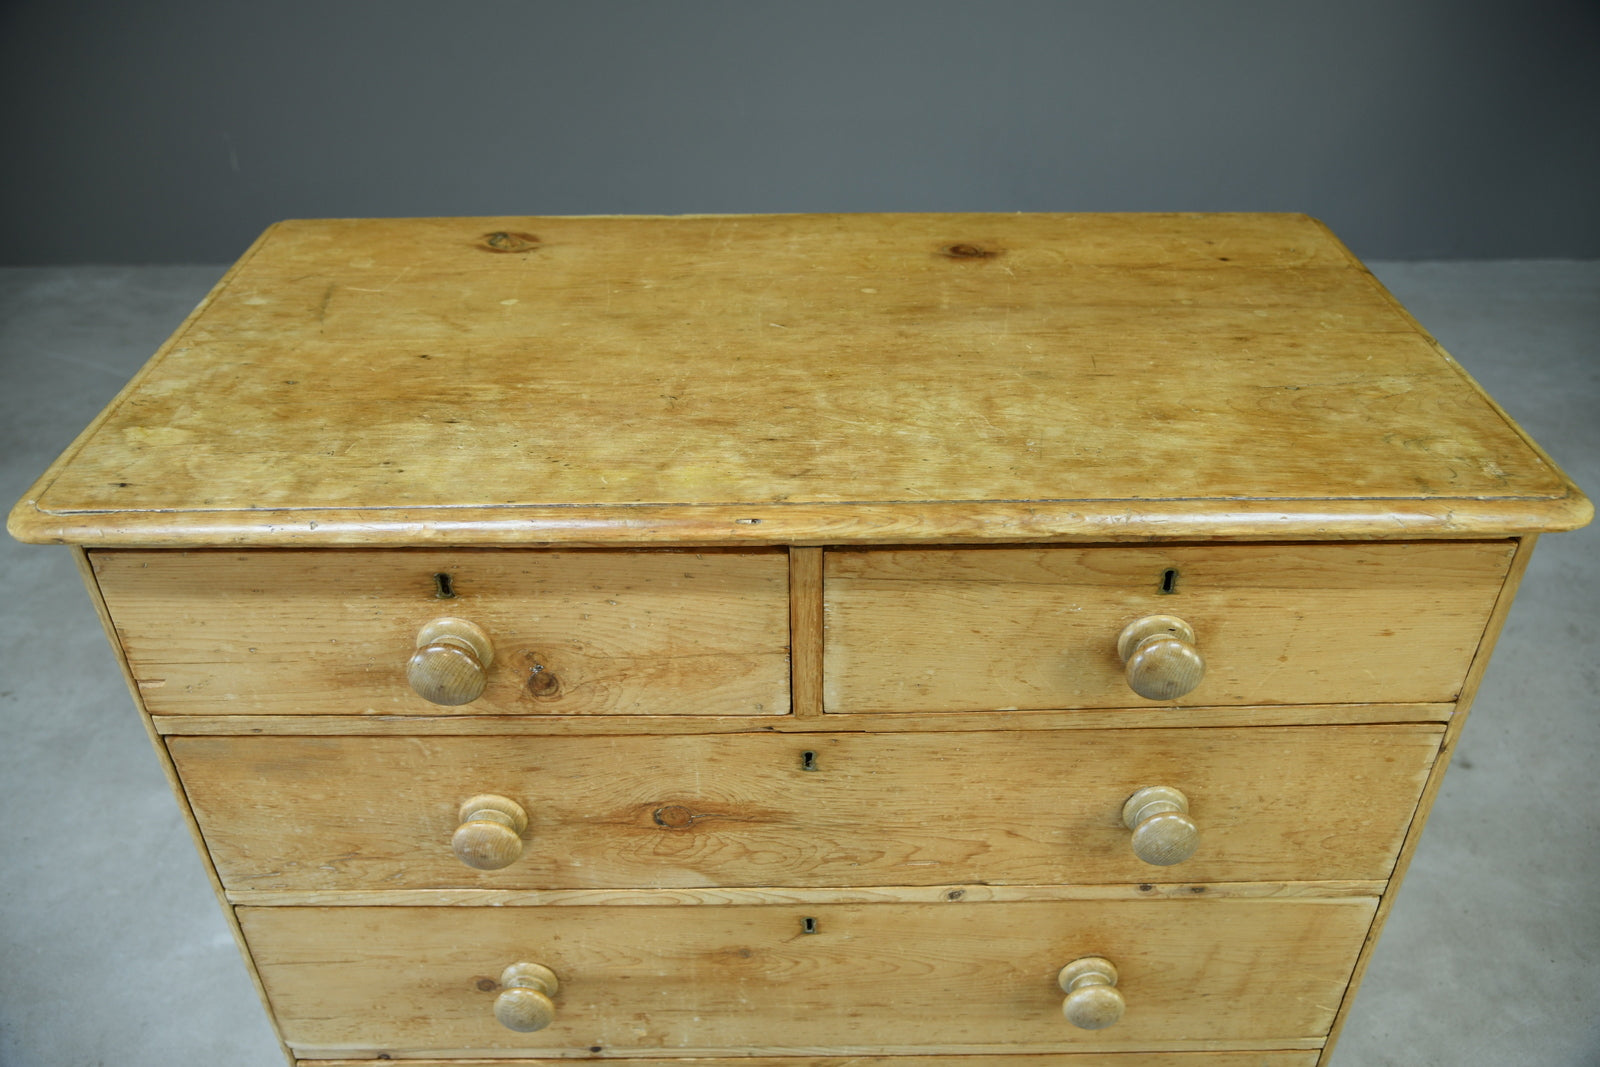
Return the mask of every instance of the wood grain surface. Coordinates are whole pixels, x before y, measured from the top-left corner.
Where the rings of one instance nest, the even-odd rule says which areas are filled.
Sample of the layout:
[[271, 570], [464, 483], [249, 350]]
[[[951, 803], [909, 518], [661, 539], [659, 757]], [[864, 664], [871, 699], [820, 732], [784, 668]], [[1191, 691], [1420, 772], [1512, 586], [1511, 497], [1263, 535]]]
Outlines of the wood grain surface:
[[1465, 681], [1456, 713], [1447, 725], [1438, 756], [1423, 788], [1417, 813], [1399, 850], [1389, 884], [1370, 928], [1326, 1047], [1318, 1062], [1320, 1067], [1328, 1067], [1341, 1029], [1352, 1010], [1360, 984], [1388, 917], [1394, 907], [1404, 879], [1448, 770], [1500, 635], [1507, 621], [1538, 541], [1537, 536], [1519, 539], [1517, 552]]
[[333, 906], [503, 907], [594, 906], [674, 907], [712, 905], [839, 903], [845, 904], [970, 902], [975, 903], [1105, 900], [1211, 899], [1250, 900], [1324, 899], [1379, 896], [1385, 890], [1384, 880], [1321, 880], [1312, 882], [1165, 882], [1041, 885], [960, 884], [839, 887], [735, 887], [680, 889], [540, 889], [254, 890], [228, 891], [225, 899], [232, 904], [272, 907]]
[[[773, 717], [761, 719], [761, 728], [774, 733], [800, 734], [848, 729], [855, 732], [985, 732], [1003, 729], [1022, 731], [1165, 727], [1174, 725], [1223, 727], [1447, 722], [1452, 718], [1454, 704], [1365, 704], [1184, 707], [1176, 717], [1170, 705], [1132, 708], [991, 712], [980, 714], [879, 714], [856, 716]], [[406, 716], [205, 715], [153, 716], [152, 723], [162, 735], [258, 736], [269, 735], [409, 736], [420, 732], [444, 736], [667, 735], [690, 733], [745, 733], [752, 728], [748, 716], [573, 716], [569, 717], [424, 715]]]
[[17, 506], [9, 528], [22, 539], [121, 544], [456, 542], [787, 542], [1181, 536], [1331, 537], [1339, 515], [1381, 537], [1466, 536], [1582, 525], [1590, 504], [1315, 220], [1293, 215], [858, 215], [819, 216], [292, 221], [275, 226], [142, 376]]
[[[1206, 664], [1204, 681], [1180, 700], [1187, 705], [1453, 700], [1459, 691], [1513, 555], [1513, 541], [1428, 544], [1092, 547], [1064, 546], [1007, 549], [836, 551], [825, 554], [825, 707], [839, 713], [1127, 706], [1146, 702], [1129, 689], [1117, 651], [1117, 636], [1129, 621], [1150, 614], [1178, 615], [1193, 627]], [[1162, 592], [1169, 571], [1172, 593]]]
[[[972, 882], [1031, 884], [1363, 879], [1386, 878], [1443, 731], [1436, 723], [1364, 727], [1090, 731], [1014, 734], [841, 734], [795, 737], [760, 734], [662, 737], [173, 737], [167, 742], [225, 885], [234, 890], [915, 885]], [[1195, 857], [1174, 867], [1152, 867], [1134, 856], [1122, 804], [1141, 787], [1160, 784], [1183, 790], [1202, 839]], [[449, 847], [463, 800], [488, 791], [516, 800], [530, 818], [521, 859], [500, 871], [475, 871], [458, 862]]]
[[[249, 980], [267, 1014], [267, 1021], [281, 1052], [290, 1063], [294, 1062], [276, 1018], [272, 1013], [249, 947], [205, 843], [202, 830], [184, 794], [179, 775], [166, 745], [156, 729], [150, 716], [140, 709], [137, 713], [145, 733], [151, 743], [161, 771], [172, 793], [180, 819], [187, 830], [229, 933], [240, 955]], [[69, 552], [101, 624], [135, 707], [139, 707], [140, 697], [135, 676], [120, 645], [113, 621], [100, 589], [88, 552], [76, 546]]]
[[[795, 1050], [1047, 1051], [1137, 1049], [1141, 1042], [1317, 1041], [1333, 1017], [1376, 900], [1181, 901], [950, 905], [825, 905], [659, 909], [593, 907], [556, 909], [424, 908], [237, 908], [290, 1046], [356, 1051], [459, 1049], [607, 1051]], [[1065, 963], [1090, 953], [1114, 960], [1129, 1008], [1119, 1025], [1099, 1034], [1076, 1030], [1062, 1018], [1057, 973]], [[540, 962], [560, 979], [555, 1023], [537, 1034], [515, 1034], [494, 1022], [492, 1006], [502, 968], [515, 961]]]
[[[619, 1057], [647, 1067], [1047, 1067], [1305, 1067], [1323, 1061], [1404, 871], [1536, 533], [1584, 525], [1593, 506], [1319, 222], [1300, 215], [1017, 215], [297, 220], [274, 225], [10, 514], [15, 537], [77, 545], [81, 567], [287, 1053], [305, 1064], [540, 1065]], [[1124, 801], [1146, 786], [1182, 792], [1188, 859], [1155, 867], [1136, 857]], [[1132, 693], [1116, 645], [1124, 626], [1151, 614], [1179, 619], [1187, 668], [1140, 684], [1165, 702]], [[1109, 960], [1126, 1013], [1107, 1030], [1079, 1030], [1062, 1018], [1062, 965], [1093, 956]], [[522, 1034], [495, 1022], [495, 1002], [517, 963], [552, 969], [553, 1024]]]
[[[781, 715], [789, 709], [788, 561], [782, 551], [568, 552], [455, 551], [93, 552], [91, 558], [147, 709], [156, 714], [208, 713], [441, 715], [579, 715], [590, 714]], [[450, 709], [424, 700], [407, 684], [406, 667], [422, 624], [441, 616], [463, 617], [482, 626], [496, 646], [484, 696]], [[440, 574], [449, 575], [449, 599], [439, 596]]]
[[794, 547], [789, 550], [790, 578], [791, 708], [796, 719], [817, 719], [822, 715], [823, 661], [823, 561], [821, 548]]
[[[1023, 1054], [1012, 1056], [919, 1056], [915, 1055], [828, 1057], [819, 1056], [642, 1058], [629, 1056], [627, 1067], [1312, 1067], [1316, 1060], [1316, 1052], [1292, 1051], [1262, 1051], [1258, 1052], [1092, 1053]], [[406, 1058], [407, 1067], [571, 1067], [571, 1059], [481, 1058]], [[380, 1067], [394, 1060], [340, 1059], [299, 1060], [296, 1067]]]

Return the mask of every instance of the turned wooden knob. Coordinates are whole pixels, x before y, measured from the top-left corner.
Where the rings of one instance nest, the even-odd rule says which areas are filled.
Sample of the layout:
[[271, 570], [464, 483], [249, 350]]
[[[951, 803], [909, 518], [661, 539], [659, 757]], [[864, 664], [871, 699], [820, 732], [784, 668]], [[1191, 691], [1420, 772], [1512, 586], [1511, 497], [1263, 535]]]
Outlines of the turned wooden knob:
[[1086, 1030], [1097, 1030], [1109, 1027], [1119, 1021], [1125, 1008], [1124, 998], [1115, 987], [1118, 980], [1117, 968], [1108, 960], [1101, 957], [1084, 957], [1071, 962], [1060, 971], [1057, 982], [1067, 995], [1063, 1003], [1063, 1014], [1072, 1025]]
[[1123, 629], [1118, 639], [1118, 652], [1124, 664], [1127, 684], [1140, 696], [1153, 700], [1171, 700], [1192, 692], [1203, 679], [1205, 667], [1204, 660], [1195, 646], [1195, 632], [1189, 624], [1174, 615], [1151, 615], [1136, 620]]
[[1123, 822], [1132, 832], [1133, 852], [1145, 863], [1161, 866], [1173, 865], [1189, 859], [1196, 851], [1199, 841], [1199, 831], [1188, 814], [1189, 806], [1187, 796], [1178, 789], [1166, 786], [1150, 786], [1139, 790], [1126, 800], [1122, 812]]
[[495, 870], [505, 868], [519, 859], [522, 853], [522, 833], [526, 830], [528, 821], [525, 810], [516, 802], [500, 795], [483, 794], [474, 796], [462, 803], [459, 810], [460, 824], [452, 835], [451, 844], [455, 856], [465, 865], [480, 870]]
[[504, 1026], [517, 1032], [534, 1032], [549, 1026], [555, 1017], [555, 1006], [551, 998], [558, 992], [559, 984], [556, 975], [550, 969], [538, 964], [519, 962], [508, 966], [500, 977], [501, 991], [496, 998], [494, 1006], [495, 1018]]
[[421, 628], [416, 639], [416, 649], [407, 666], [407, 676], [411, 686], [419, 696], [433, 703], [446, 706], [456, 706], [472, 702], [483, 692], [487, 678], [487, 670], [493, 660], [493, 648], [487, 633], [467, 620], [446, 617], [430, 621]]

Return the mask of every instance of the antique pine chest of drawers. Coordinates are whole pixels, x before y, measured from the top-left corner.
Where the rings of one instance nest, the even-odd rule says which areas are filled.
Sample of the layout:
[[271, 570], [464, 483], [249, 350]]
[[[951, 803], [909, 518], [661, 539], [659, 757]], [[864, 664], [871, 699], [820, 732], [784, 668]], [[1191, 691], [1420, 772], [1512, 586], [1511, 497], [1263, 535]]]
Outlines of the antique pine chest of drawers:
[[921, 1067], [1310, 1067], [1328, 1057], [1538, 533], [1585, 524], [1591, 505], [1318, 222], [1298, 215], [893, 215], [292, 221], [273, 226], [11, 514], [16, 537], [71, 545], [285, 1049], [298, 1063], [540, 1063], [573, 1058], [818, 1067], [848, 1058]]

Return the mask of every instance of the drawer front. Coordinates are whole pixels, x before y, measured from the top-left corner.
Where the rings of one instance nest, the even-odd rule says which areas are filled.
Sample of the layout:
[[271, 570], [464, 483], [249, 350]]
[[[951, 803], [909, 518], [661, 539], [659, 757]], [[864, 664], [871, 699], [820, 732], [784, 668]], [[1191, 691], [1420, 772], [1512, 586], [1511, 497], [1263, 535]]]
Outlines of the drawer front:
[[[770, 1056], [696, 1057], [692, 1061], [676, 1058], [629, 1058], [626, 1067], [1315, 1067], [1320, 1055], [1315, 1051], [1263, 1051], [1259, 1052], [1226, 1052], [1126, 1053], [1104, 1052], [1033, 1053], [1024, 1059], [1009, 1055], [919, 1055], [826, 1057], [822, 1056]], [[558, 1058], [502, 1058], [465, 1060], [453, 1057], [449, 1059], [406, 1058], [405, 1067], [571, 1067], [570, 1061]], [[396, 1067], [392, 1059], [321, 1058], [298, 1061], [298, 1067]]]
[[[1108, 883], [1386, 879], [1439, 744], [1442, 727], [1432, 723], [1363, 726], [892, 734], [476, 737], [172, 737], [168, 745], [221, 877], [232, 890], [366, 890], [416, 888], [618, 888]], [[1174, 866], [1152, 866], [1136, 857], [1122, 807], [1133, 792], [1155, 784], [1184, 792], [1201, 841], [1193, 857]], [[469, 869], [451, 851], [464, 800], [492, 793], [516, 802], [528, 819], [500, 870]]]
[[1147, 615], [1174, 615], [1191, 624], [1205, 667], [1203, 681], [1178, 701], [1190, 706], [1365, 702], [1449, 702], [1457, 696], [1514, 552], [1509, 542], [1097, 547], [835, 551], [825, 557], [824, 699], [827, 711], [844, 713], [1141, 706], [1152, 703], [1130, 689], [1118, 650], [1118, 634], [1132, 621]]
[[[146, 706], [154, 714], [603, 714], [770, 715], [788, 712], [788, 560], [784, 552], [556, 552], [509, 550], [396, 551], [345, 550], [224, 552], [98, 551], [91, 554], [96, 575]], [[457, 707], [432, 703], [412, 690], [407, 672], [422, 626], [441, 617], [463, 618], [480, 628], [493, 646], [482, 695]]]
[[[1376, 906], [1372, 898], [1331, 901], [1211, 901], [723, 906], [582, 906], [543, 908], [239, 908], [240, 921], [287, 1042], [298, 1049], [431, 1050], [692, 1051], [736, 1048], [803, 1051], [947, 1048], [953, 1050], [1139, 1048], [1141, 1042], [1314, 1041], [1327, 1033]], [[1106, 1031], [1079, 1030], [1063, 1019], [1059, 970], [1085, 955], [1106, 957], [1116, 966], [1127, 1011]], [[493, 1017], [499, 975], [516, 962], [541, 964], [558, 977], [554, 1023], [532, 1034], [507, 1030]]]

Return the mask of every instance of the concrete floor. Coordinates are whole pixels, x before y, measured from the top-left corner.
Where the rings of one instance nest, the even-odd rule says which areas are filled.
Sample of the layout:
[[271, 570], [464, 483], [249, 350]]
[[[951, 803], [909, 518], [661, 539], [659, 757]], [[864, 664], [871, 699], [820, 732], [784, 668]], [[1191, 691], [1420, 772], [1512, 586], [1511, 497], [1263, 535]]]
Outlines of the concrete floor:
[[[8, 586], [0, 605], [0, 991], [0, 1066], [62, 1065], [280, 1067], [283, 1062], [66, 551], [0, 540], [0, 567]], [[1542, 540], [1431, 822], [1340, 1044], [1340, 1067], [1498, 1067], [1600, 1064], [1600, 796], [1593, 768], [1600, 753], [1600, 525]], [[218, 267], [0, 269], [0, 503], [9, 506], [148, 356], [221, 273]], [[1600, 262], [1377, 264], [1384, 281], [1582, 486], [1600, 494]]]

